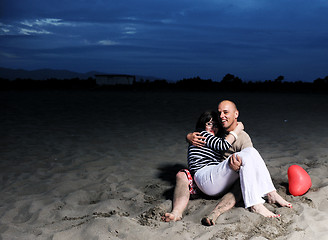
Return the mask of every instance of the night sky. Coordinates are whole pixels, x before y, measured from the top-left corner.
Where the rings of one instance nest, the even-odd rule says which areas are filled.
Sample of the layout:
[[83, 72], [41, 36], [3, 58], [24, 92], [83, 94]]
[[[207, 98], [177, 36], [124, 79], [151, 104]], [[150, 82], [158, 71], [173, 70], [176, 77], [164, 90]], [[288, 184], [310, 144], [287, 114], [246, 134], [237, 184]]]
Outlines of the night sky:
[[204, 79], [221, 80], [225, 74], [231, 73], [245, 81], [273, 80], [280, 75], [284, 76], [286, 81], [310, 81], [328, 76], [328, 0], [322, 0], [202, 0], [107, 0], [76, 0], [72, 1], [62, 0], [2, 0], [0, 4], [0, 67], [31, 70], [44, 68], [65, 69], [82, 73], [95, 70], [107, 73], [128, 74], [151, 76], [173, 80], [199, 76]]

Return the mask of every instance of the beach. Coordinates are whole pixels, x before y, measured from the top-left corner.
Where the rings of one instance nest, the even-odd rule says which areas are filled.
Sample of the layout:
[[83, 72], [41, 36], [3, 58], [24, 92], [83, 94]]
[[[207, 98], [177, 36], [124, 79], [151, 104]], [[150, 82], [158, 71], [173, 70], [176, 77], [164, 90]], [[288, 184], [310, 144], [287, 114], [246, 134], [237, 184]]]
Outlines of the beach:
[[[326, 124], [328, 116], [328, 94], [294, 93], [227, 92], [199, 92], [77, 91], [45, 91], [0, 91], [0, 184], [0, 240], [33, 239], [52, 239], [56, 240], [75, 239], [230, 239], [308, 239], [323, 240], [328, 238], [328, 128]], [[181, 222], [161, 222], [161, 215], [171, 210], [176, 172], [187, 165], [187, 151], [186, 134], [193, 131], [198, 117], [204, 110], [217, 109], [217, 104], [224, 99], [229, 99], [236, 102], [240, 112], [239, 120], [243, 122], [256, 148], [266, 162], [277, 191], [293, 205], [291, 209], [265, 203], [266, 207], [282, 216], [277, 219], [265, 218], [242, 207], [235, 207], [219, 217], [215, 226], [208, 227], [201, 224], [200, 220], [214, 208], [219, 199], [200, 198], [191, 200]], [[294, 164], [301, 166], [309, 173], [313, 185], [303, 196], [292, 196], [288, 191], [287, 169]]]

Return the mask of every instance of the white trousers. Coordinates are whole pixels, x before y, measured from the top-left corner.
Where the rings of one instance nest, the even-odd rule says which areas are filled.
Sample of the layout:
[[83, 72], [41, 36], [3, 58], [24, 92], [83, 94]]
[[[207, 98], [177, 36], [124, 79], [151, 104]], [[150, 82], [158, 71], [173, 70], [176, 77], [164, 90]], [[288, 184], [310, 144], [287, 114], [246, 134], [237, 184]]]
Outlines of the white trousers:
[[240, 168], [239, 174], [233, 171], [229, 166], [228, 160], [223, 161], [217, 165], [207, 166], [197, 171], [194, 176], [194, 180], [200, 190], [204, 193], [210, 196], [218, 195], [223, 193], [232, 186], [235, 181], [240, 177], [240, 182], [243, 199], [246, 208], [265, 202], [263, 198], [266, 194], [275, 190], [274, 186], [271, 179], [270, 174], [262, 158], [256, 149], [252, 147], [248, 147], [237, 153], [236, 154], [242, 158], [242, 165]]

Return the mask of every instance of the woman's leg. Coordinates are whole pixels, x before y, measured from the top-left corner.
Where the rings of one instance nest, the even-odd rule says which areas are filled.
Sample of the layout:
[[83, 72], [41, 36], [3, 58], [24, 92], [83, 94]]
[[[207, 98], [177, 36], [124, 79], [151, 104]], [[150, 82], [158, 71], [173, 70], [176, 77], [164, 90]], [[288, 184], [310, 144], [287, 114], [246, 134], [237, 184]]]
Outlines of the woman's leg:
[[217, 165], [213, 165], [204, 167], [196, 172], [194, 176], [194, 180], [200, 190], [207, 195], [211, 196], [215, 196], [220, 194], [224, 192], [233, 185], [233, 184], [239, 177], [238, 173], [237, 173], [230, 168], [227, 159]]
[[189, 187], [189, 182], [187, 177], [185, 173], [183, 172], [178, 172], [176, 176], [176, 184], [174, 192], [173, 201], [173, 208], [171, 212], [169, 213], [165, 213], [165, 214], [162, 219], [164, 221], [169, 222], [174, 221], [178, 221], [182, 219], [182, 215], [188, 204], [190, 196]]

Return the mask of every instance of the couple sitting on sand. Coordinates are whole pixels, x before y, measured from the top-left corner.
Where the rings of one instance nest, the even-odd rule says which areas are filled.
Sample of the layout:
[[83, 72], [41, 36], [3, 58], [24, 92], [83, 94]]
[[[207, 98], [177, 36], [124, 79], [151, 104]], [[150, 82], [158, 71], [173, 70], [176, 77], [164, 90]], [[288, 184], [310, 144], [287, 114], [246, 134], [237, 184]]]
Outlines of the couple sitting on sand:
[[218, 104], [218, 114], [213, 111], [204, 112], [200, 117], [196, 125], [196, 132], [187, 134], [187, 140], [190, 144], [188, 150], [188, 169], [181, 170], [176, 176], [176, 185], [173, 198], [173, 208], [171, 212], [164, 215], [163, 220], [167, 222], [181, 220], [183, 213], [187, 206], [191, 194], [195, 194], [198, 190], [209, 196], [217, 196], [229, 191], [222, 198], [211, 214], [202, 219], [203, 225], [214, 225], [216, 220], [220, 215], [234, 206], [242, 197], [246, 208], [250, 208], [250, 210], [266, 217], [281, 217], [266, 208], [263, 204], [265, 202], [262, 197], [267, 196], [269, 203], [276, 203], [284, 207], [292, 208], [292, 205], [281, 197], [276, 191], [271, 179], [269, 172], [262, 158], [258, 152], [253, 146], [250, 137], [243, 129], [243, 124], [237, 121], [239, 113], [235, 104], [227, 99]]

